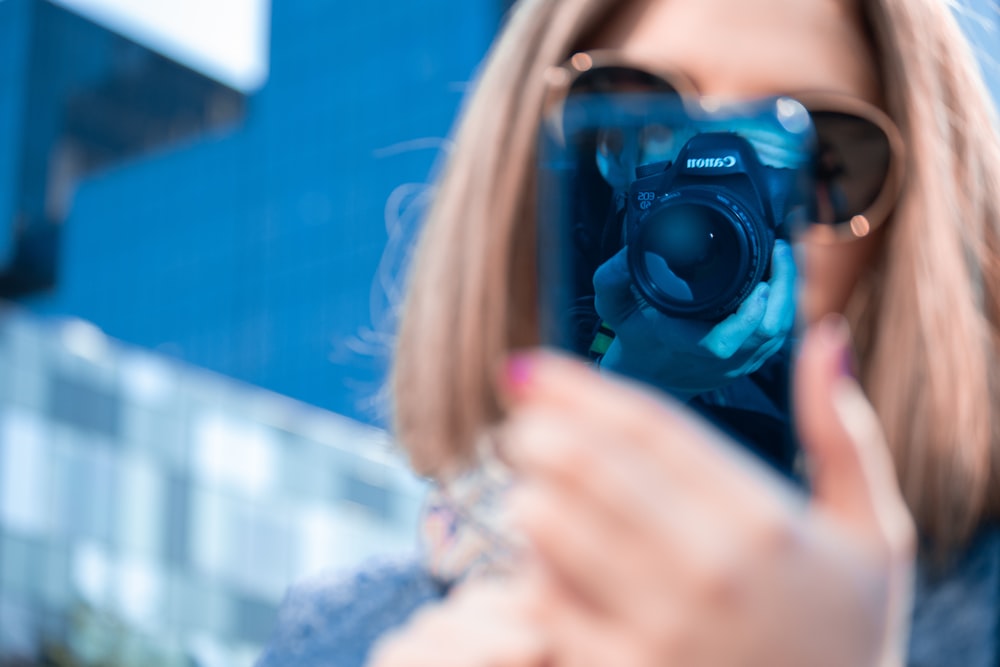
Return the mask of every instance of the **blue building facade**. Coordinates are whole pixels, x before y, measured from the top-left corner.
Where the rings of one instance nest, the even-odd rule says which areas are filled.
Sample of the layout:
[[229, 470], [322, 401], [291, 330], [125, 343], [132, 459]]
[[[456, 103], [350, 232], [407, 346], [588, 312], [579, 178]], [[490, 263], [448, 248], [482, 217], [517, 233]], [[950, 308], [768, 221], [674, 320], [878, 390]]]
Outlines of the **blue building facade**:
[[6, 203], [0, 213], [6, 256], [0, 264], [0, 298], [10, 298], [55, 286], [60, 262], [58, 237], [69, 213], [77, 186], [94, 173], [137, 156], [235, 124], [243, 114], [244, 100], [241, 94], [51, 3], [34, 0], [13, 0], [4, 3], [4, 31], [8, 33], [11, 61], [19, 70], [7, 77], [0, 105], [7, 122], [7, 142], [0, 145], [5, 167], [1, 189]]
[[64, 226], [59, 278], [55, 290], [26, 301], [36, 312], [73, 315], [93, 322], [110, 335], [353, 417], [378, 422], [372, 402], [380, 390], [387, 359], [391, 293], [399, 283], [396, 241], [416, 219], [407, 208], [416, 184], [425, 183], [448, 132], [465, 87], [497, 27], [503, 7], [495, 1], [373, 4], [302, 1], [273, 3], [270, 77], [264, 88], [248, 99], [243, 121], [120, 163], [83, 181]]
[[24, 102], [28, 72], [27, 63], [27, 49], [28, 33], [23, 28], [27, 21], [26, 14], [27, 6], [23, 3], [8, 2], [0, 5], [0, 87], [5, 101], [0, 102], [0, 146], [6, 146], [7, 150], [0, 150], [0, 183], [9, 185], [0, 187], [0, 266], [5, 266], [9, 263], [13, 241], [14, 214], [16, 209], [15, 198], [16, 188], [12, 185], [18, 182], [20, 174], [19, 164], [21, 128], [23, 124]]

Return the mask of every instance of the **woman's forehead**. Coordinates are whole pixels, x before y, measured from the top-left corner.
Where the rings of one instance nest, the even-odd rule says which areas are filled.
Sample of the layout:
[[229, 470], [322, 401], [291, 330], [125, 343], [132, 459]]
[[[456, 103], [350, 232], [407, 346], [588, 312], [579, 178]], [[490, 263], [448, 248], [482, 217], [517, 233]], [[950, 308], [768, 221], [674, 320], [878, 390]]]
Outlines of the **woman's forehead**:
[[865, 35], [857, 8], [846, 0], [635, 0], [624, 5], [587, 46], [594, 48], [618, 49], [652, 67], [681, 71], [689, 77], [703, 94], [725, 97], [753, 97], [811, 90], [820, 90], [854, 95], [877, 104], [880, 94], [874, 50]]

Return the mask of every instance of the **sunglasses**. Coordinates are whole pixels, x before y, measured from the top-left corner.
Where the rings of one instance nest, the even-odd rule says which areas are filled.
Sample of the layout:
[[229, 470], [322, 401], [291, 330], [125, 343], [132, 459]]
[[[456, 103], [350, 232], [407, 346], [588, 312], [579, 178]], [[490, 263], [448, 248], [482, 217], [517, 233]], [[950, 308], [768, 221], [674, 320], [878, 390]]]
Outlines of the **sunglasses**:
[[[833, 242], [867, 236], [888, 219], [898, 199], [902, 185], [904, 146], [899, 130], [886, 113], [869, 103], [849, 95], [819, 92], [803, 92], [783, 96], [798, 102], [808, 113], [814, 129], [815, 141], [810, 170], [815, 190], [815, 205], [811, 227], [821, 241]], [[636, 95], [669, 96], [692, 108], [711, 109], [714, 99], [701, 97], [692, 82], [680, 73], [654, 70], [615, 51], [588, 51], [575, 53], [566, 63], [547, 72], [546, 118], [558, 118], [567, 101], [578, 96], [632, 97]], [[663, 129], [654, 127], [649, 130], [654, 133]]]

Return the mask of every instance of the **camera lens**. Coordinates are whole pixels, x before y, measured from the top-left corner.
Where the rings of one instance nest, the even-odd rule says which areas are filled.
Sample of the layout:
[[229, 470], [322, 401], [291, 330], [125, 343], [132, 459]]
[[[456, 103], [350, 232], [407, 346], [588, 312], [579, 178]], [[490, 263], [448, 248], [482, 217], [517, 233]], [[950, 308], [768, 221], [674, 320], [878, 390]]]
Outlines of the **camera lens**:
[[739, 243], [732, 222], [718, 210], [695, 204], [681, 204], [669, 208], [647, 220], [641, 242], [644, 254], [646, 272], [654, 284], [668, 296], [681, 302], [712, 301], [733, 284], [739, 265]]
[[735, 308], [745, 295], [747, 283], [758, 278], [760, 240], [738, 207], [726, 206], [713, 196], [694, 197], [690, 191], [686, 195], [654, 209], [643, 219], [640, 233], [633, 247], [631, 260], [636, 285], [650, 303], [660, 310], [671, 315], [711, 319]]

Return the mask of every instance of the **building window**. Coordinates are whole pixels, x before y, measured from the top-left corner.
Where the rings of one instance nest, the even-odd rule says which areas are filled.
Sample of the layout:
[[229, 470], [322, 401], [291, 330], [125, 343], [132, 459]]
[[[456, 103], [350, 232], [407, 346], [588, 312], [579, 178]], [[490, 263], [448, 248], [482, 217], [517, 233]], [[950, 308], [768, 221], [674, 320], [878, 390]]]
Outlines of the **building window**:
[[86, 383], [74, 378], [57, 374], [51, 378], [50, 399], [50, 413], [55, 419], [83, 430], [93, 431], [117, 440], [120, 430], [121, 402], [118, 396], [104, 389]]

